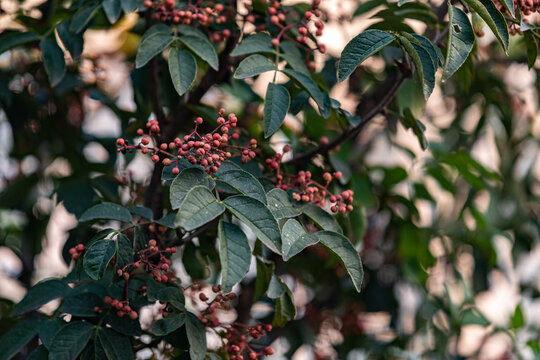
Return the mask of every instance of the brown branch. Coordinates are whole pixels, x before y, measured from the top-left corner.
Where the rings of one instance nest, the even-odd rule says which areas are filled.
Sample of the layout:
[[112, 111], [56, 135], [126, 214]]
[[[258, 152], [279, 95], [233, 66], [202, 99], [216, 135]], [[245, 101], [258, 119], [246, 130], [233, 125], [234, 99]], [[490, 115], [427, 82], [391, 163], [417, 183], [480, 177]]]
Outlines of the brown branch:
[[356, 137], [362, 130], [366, 124], [370, 121], [378, 114], [383, 111], [393, 98], [405, 80], [410, 75], [407, 73], [402, 73], [387, 91], [385, 96], [376, 104], [370, 110], [366, 115], [362, 117], [360, 122], [355, 126], [349, 126], [339, 135], [334, 138], [326, 144], [322, 144], [313, 149], [300, 154], [285, 163], [296, 164], [303, 163], [308, 161], [318, 154], [325, 155], [330, 151], [338, 146], [346, 140]]

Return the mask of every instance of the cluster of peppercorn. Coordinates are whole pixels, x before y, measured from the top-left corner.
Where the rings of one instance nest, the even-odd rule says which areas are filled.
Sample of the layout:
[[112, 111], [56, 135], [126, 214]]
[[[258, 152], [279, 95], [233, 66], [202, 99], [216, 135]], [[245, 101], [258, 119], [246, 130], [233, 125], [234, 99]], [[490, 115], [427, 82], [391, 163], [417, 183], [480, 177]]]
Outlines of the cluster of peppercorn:
[[[521, 13], [521, 17], [529, 16], [535, 13], [540, 13], [540, 0], [515, 0], [514, 3], [514, 8], [516, 15]], [[522, 32], [519, 24], [512, 21], [508, 21], [508, 26], [510, 34], [521, 34]], [[499, 0], [492, 0], [502, 14], [506, 14], [509, 18], [511, 16], [503, 5]], [[529, 19], [523, 18], [523, 22], [529, 22]]]
[[137, 270], [142, 264], [146, 273], [150, 273], [157, 282], [166, 282], [170, 280], [173, 274], [170, 268], [171, 261], [163, 255], [166, 254], [172, 254], [176, 253], [176, 247], [168, 247], [162, 250], [159, 249], [156, 240], [152, 239], [148, 243], [148, 247], [142, 250], [138, 251], [139, 260], [133, 263], [128, 264], [122, 269], [117, 269], [117, 276], [122, 277], [127, 281], [129, 280], [131, 272]]
[[[118, 317], [129, 316], [130, 319], [134, 320], [138, 318], [138, 313], [130, 307], [129, 302], [126, 300], [122, 301], [117, 299], [113, 299], [113, 298], [109, 296], [105, 296], [103, 300], [108, 308], [113, 308], [117, 310], [116, 314]], [[94, 307], [94, 312], [98, 313], [102, 312], [104, 308]]]
[[78, 260], [84, 251], [85, 249], [85, 245], [83, 244], [78, 244], [78, 245], [69, 249], [69, 253], [71, 256], [73, 260]]
[[218, 23], [223, 23], [227, 20], [225, 16], [221, 14], [224, 9], [224, 4], [217, 4], [213, 1], [207, 1], [205, 2], [199, 1], [195, 4], [183, 2], [177, 2], [174, 0], [159, 0], [155, 1], [151, 0], [145, 0], [143, 4], [146, 8], [155, 10], [154, 16], [155, 20], [168, 23], [173, 23], [177, 24], [181, 23], [189, 25], [193, 23], [197, 23], [203, 26], [214, 22]]
[[[199, 315], [201, 321], [205, 326], [215, 330], [225, 341], [223, 346], [217, 352], [228, 353], [231, 360], [243, 360], [245, 354], [250, 359], [258, 359], [259, 356], [270, 355], [274, 353], [272, 348], [267, 347], [257, 352], [250, 347], [249, 342], [252, 339], [258, 339], [272, 330], [272, 326], [268, 324], [264, 324], [248, 325], [235, 322], [231, 324], [221, 324], [216, 313], [217, 310], [230, 310], [231, 306], [230, 301], [236, 299], [236, 294], [232, 292], [227, 294], [222, 294], [220, 285], [213, 286], [212, 290], [215, 295], [211, 300], [204, 292], [200, 292], [202, 287], [198, 284], [194, 284], [191, 290], [195, 293], [199, 292], [197, 298], [207, 306]], [[216, 328], [223, 328], [224, 330], [217, 331]]]
[[156, 119], [145, 124], [150, 133], [144, 133], [143, 129], [138, 129], [136, 134], [142, 137], [137, 145], [129, 145], [128, 140], [120, 138], [115, 142], [119, 146], [117, 150], [123, 152], [134, 150], [139, 150], [144, 154], [153, 151], [152, 161], [157, 163], [161, 161], [164, 166], [176, 165], [172, 170], [172, 174], [177, 175], [179, 171], [178, 160], [184, 158], [192, 164], [200, 164], [208, 174], [215, 173], [224, 161], [234, 156], [240, 156], [243, 164], [255, 158], [256, 154], [254, 150], [257, 146], [257, 141], [252, 138], [247, 146], [240, 146], [230, 145], [229, 140], [239, 140], [239, 132], [234, 132], [229, 136], [229, 131], [237, 126], [238, 119], [235, 114], [231, 113], [225, 118], [226, 109], [220, 109], [217, 121], [218, 126], [213, 131], [202, 135], [197, 131], [199, 126], [203, 124], [203, 119], [199, 116], [195, 121], [195, 128], [193, 132], [184, 136], [182, 141], [179, 137], [169, 144], [161, 143], [158, 147], [154, 135], [158, 134], [160, 129]]
[[[270, 170], [277, 170], [275, 186], [286, 191], [293, 190], [293, 200], [300, 202], [312, 202], [320, 206], [324, 206], [327, 200], [334, 204], [329, 209], [335, 213], [345, 213], [354, 209], [352, 204], [354, 193], [352, 190], [346, 190], [338, 195], [334, 195], [327, 189], [334, 179], [340, 179], [343, 174], [339, 171], [332, 173], [327, 172], [323, 173], [324, 186], [313, 179], [310, 171], [300, 171], [296, 174], [288, 174], [283, 172], [280, 167], [283, 155], [277, 152], [272, 158], [266, 159], [266, 164]], [[292, 149], [287, 145], [282, 149], [285, 154]]]

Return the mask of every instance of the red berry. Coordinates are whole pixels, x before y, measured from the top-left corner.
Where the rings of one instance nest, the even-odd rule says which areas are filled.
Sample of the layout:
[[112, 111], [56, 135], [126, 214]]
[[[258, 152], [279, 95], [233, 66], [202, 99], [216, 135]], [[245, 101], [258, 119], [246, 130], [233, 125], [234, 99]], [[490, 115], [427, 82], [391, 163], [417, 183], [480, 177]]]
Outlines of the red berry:
[[116, 144], [119, 146], [124, 146], [125, 144], [125, 143], [124, 139], [120, 138], [116, 140]]
[[171, 172], [172, 172], [173, 175], [175, 175], [179, 174], [180, 170], [179, 172], [179, 168], [175, 167], [176, 168], [173, 168]]
[[272, 46], [276, 47], [279, 46], [280, 41], [278, 40], [280, 39], [275, 38], [271, 40], [271, 42]]

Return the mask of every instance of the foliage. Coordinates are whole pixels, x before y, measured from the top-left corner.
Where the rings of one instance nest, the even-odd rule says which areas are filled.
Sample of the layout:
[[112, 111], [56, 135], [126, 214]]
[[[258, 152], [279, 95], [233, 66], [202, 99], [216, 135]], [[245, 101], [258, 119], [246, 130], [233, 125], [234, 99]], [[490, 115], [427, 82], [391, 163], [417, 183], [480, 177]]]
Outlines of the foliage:
[[[351, 39], [336, 59], [321, 41], [329, 14], [320, 0], [290, 4], [279, 1], [76, 0], [43, 2], [38, 19], [21, 10], [11, 15], [20, 28], [0, 33], [0, 58], [12, 61], [0, 66], [0, 108], [16, 139], [8, 157], [20, 165], [21, 172], [5, 179], [1, 195], [0, 242], [14, 251], [24, 263], [20, 279], [29, 289], [20, 303], [2, 305], [0, 319], [6, 330], [0, 341], [0, 359], [126, 359], [159, 357], [175, 359], [254, 359], [274, 354], [276, 338], [287, 342], [286, 358], [308, 343], [319, 358], [346, 358], [358, 350], [371, 358], [462, 358], [457, 343], [467, 325], [478, 325], [488, 334], [512, 333], [511, 353], [538, 354], [540, 347], [533, 335], [519, 341], [516, 334], [528, 323], [522, 306], [514, 304], [508, 326], [494, 326], [476, 305], [477, 294], [489, 288], [488, 278], [494, 270], [510, 271], [496, 255], [500, 238], [512, 241], [516, 258], [538, 243], [538, 178], [529, 165], [517, 179], [513, 164], [534, 140], [532, 125], [515, 119], [522, 115], [507, 99], [517, 99], [492, 65], [507, 62], [525, 62], [536, 75], [538, 29], [526, 17], [539, 11], [538, 2], [475, 0], [435, 4], [416, 1], [369, 0], [358, 4], [351, 21], [369, 14], [374, 22]], [[124, 35], [122, 64], [129, 66], [133, 108], [127, 110], [86, 64], [96, 62], [83, 50], [93, 30]], [[31, 284], [36, 256], [52, 213], [41, 206], [45, 200], [62, 206], [78, 220], [62, 250], [69, 274]], [[388, 162], [378, 165], [368, 159], [382, 135], [421, 166], [421, 177], [414, 178], [412, 170]], [[103, 105], [120, 121], [120, 135], [97, 136], [84, 128], [90, 100]], [[425, 107], [438, 91], [453, 105], [451, 122], [423, 124], [430, 116]], [[492, 130], [500, 163], [488, 168], [470, 152]], [[389, 313], [388, 336], [368, 330], [363, 316], [376, 312]], [[354, 114], [330, 94], [346, 80], [350, 96], [361, 99]], [[405, 287], [417, 295], [410, 328], [403, 325], [405, 301], [398, 292]], [[479, 107], [481, 116], [471, 130], [465, 129], [469, 109]], [[364, 138], [365, 131], [377, 119], [385, 119], [380, 134]], [[480, 45], [481, 23], [494, 34], [495, 42]], [[396, 132], [411, 130], [418, 143], [399, 143]], [[442, 192], [455, 200], [448, 214], [438, 207]], [[142, 179], [135, 175], [141, 162], [152, 164], [151, 174]], [[322, 340], [329, 327], [340, 330], [342, 341]], [[473, 257], [474, 272], [469, 275], [462, 265], [464, 253]], [[105, 161], [93, 161], [91, 143], [105, 151]], [[226, 99], [210, 104], [204, 99], [218, 90]], [[253, 83], [268, 77], [266, 90], [258, 94]], [[432, 274], [442, 267], [447, 275], [441, 284]], [[430, 138], [425, 126], [436, 127], [440, 137]], [[302, 131], [295, 131], [290, 119], [302, 120]], [[51, 300], [58, 300], [52, 312], [41, 311]], [[426, 30], [419, 34], [410, 19], [422, 23]], [[427, 207], [433, 211], [430, 221], [421, 213]], [[368, 62], [377, 60], [385, 65], [376, 70]], [[40, 165], [27, 171], [24, 164], [34, 161]], [[236, 321], [224, 318], [235, 310]], [[57, 170], [62, 160], [69, 171]], [[478, 205], [487, 195], [488, 205]]]

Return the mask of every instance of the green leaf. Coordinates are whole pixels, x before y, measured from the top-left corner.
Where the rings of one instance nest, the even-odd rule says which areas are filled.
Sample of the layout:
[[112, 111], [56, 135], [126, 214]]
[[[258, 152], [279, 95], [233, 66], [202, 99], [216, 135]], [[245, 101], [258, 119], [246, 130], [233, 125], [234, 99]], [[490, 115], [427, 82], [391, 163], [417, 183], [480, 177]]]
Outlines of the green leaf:
[[182, 34], [183, 35], [188, 35], [195, 36], [207, 41], [208, 39], [207, 35], [202, 31], [199, 29], [189, 25], [181, 25], [177, 27], [178, 33]]
[[39, 336], [44, 346], [48, 349], [50, 349], [50, 346], [54, 337], [59, 330], [69, 324], [60, 318], [55, 318], [57, 319], [52, 319], [44, 323], [39, 329]]
[[126, 222], [132, 222], [133, 220], [131, 215], [129, 211], [125, 208], [120, 205], [113, 203], [105, 202], [96, 205], [87, 210], [83, 213], [79, 219], [82, 222], [100, 219], [116, 220]]
[[274, 188], [267, 193], [268, 207], [276, 219], [280, 220], [281, 219], [295, 217], [300, 215], [301, 213], [298, 209], [294, 208], [292, 204], [288, 193], [283, 190], [278, 188]]
[[515, 14], [514, 1], [512, 0], [502, 0], [501, 2], [505, 8], [511, 15], [514, 19], [516, 17]]
[[175, 308], [180, 311], [185, 311], [185, 298], [182, 292], [178, 287], [174, 286], [169, 286], [164, 288], [163, 288], [158, 291], [156, 296], [158, 301], [168, 303]]
[[264, 128], [265, 138], [267, 138], [274, 134], [281, 126], [287, 114], [290, 104], [290, 94], [284, 86], [271, 83], [269, 83], [267, 88], [264, 106]]
[[342, 52], [338, 65], [338, 81], [342, 81], [349, 77], [360, 63], [392, 42], [396, 37], [384, 31], [372, 29], [373, 30], [366, 30], [355, 37], [347, 44]]
[[84, 348], [90, 339], [94, 328], [92, 324], [86, 322], [74, 321], [66, 325], [61, 330], [57, 332], [52, 341], [50, 348], [49, 360], [75, 360]]
[[276, 301], [274, 317], [272, 323], [273, 326], [283, 327], [288, 322], [294, 318], [296, 314], [296, 310], [292, 299], [292, 295], [289, 289], [287, 287], [286, 290]]
[[107, 357], [107, 359], [112, 360], [131, 360], [135, 358], [134, 355], [131, 342], [129, 338], [116, 332], [116, 331], [106, 328], [101, 328], [98, 332], [99, 340]]
[[0, 54], [1, 54], [9, 50], [32, 41], [36, 41], [40, 39], [40, 35], [34, 32], [20, 32], [11, 32], [4, 35], [0, 37]]
[[538, 55], [538, 46], [537, 41], [534, 35], [532, 35], [532, 30], [528, 30], [523, 32], [524, 38], [525, 44], [526, 42], [526, 49], [527, 53], [528, 63], [529, 70], [533, 67], [536, 61], [536, 59]]
[[169, 70], [173, 84], [179, 95], [185, 94], [192, 86], [195, 81], [197, 70], [196, 60], [191, 53], [175, 48], [171, 48], [169, 52], [168, 61]]
[[196, 167], [198, 168], [189, 168], [182, 170], [176, 178], [172, 182], [170, 189], [170, 200], [172, 209], [179, 209], [188, 192], [195, 186], [200, 185], [207, 187], [209, 190], [213, 190], [215, 186], [215, 182], [203, 169]]
[[341, 234], [329, 231], [322, 231], [315, 234], [320, 242], [324, 246], [338, 257], [341, 263], [345, 268], [349, 275], [357, 291], [360, 292], [363, 279], [363, 270], [361, 260], [359, 254], [347, 238]]
[[99, 10], [102, 4], [95, 4], [93, 5], [79, 8], [76, 12], [71, 19], [70, 24], [70, 30], [78, 34], [82, 32], [93, 19]]
[[147, 64], [154, 57], [159, 54], [171, 44], [174, 40], [173, 36], [169, 33], [154, 30], [151, 34], [146, 37], [144, 36], [142, 38], [137, 51], [135, 63], [136, 63], [136, 68], [139, 68]]
[[132, 12], [136, 10], [137, 8], [137, 0], [121, 0], [121, 2], [122, 10], [127, 14]]
[[465, 62], [470, 53], [474, 47], [475, 37], [472, 26], [466, 14], [460, 9], [453, 6], [449, 6], [449, 21], [450, 31], [446, 56], [445, 65], [442, 78], [442, 81], [445, 81], [451, 77]]
[[271, 39], [270, 35], [263, 33], [257, 33], [246, 38], [232, 51], [231, 56], [238, 56], [250, 54], [255, 53], [272, 53], [273, 49], [271, 43]]
[[343, 232], [341, 228], [333, 216], [321, 208], [317, 206], [313, 205], [307, 205], [302, 208], [302, 213], [307, 216], [317, 225], [324, 230], [336, 232], [341, 233]]
[[130, 213], [134, 214], [146, 219], [151, 220], [153, 219], [153, 213], [151, 209], [147, 207], [138, 205], [134, 205], [136, 206], [131, 206], [129, 209]]
[[146, 248], [149, 239], [145, 231], [138, 225], [134, 227], [134, 252], [137, 252]]
[[412, 129], [420, 144], [422, 150], [426, 150], [429, 145], [428, 141], [424, 134], [425, 126], [419, 121], [415, 119], [410, 109], [406, 108], [403, 115], [401, 121], [404, 127], [408, 129]]
[[307, 247], [315, 244], [318, 242], [318, 238], [312, 234], [307, 234], [301, 224], [297, 221], [293, 219], [289, 219], [284, 225], [282, 229], [282, 247], [283, 259], [287, 261], [294, 256], [299, 253]]
[[[489, 326], [490, 325], [490, 321], [481, 313], [477, 310], [473, 308], [467, 308], [462, 312], [461, 317], [461, 326], [470, 325], [479, 325], [485, 327]], [[455, 303], [453, 306], [455, 307]]]
[[193, 230], [209, 222], [219, 216], [225, 209], [216, 199], [208, 187], [201, 185], [197, 185], [190, 190], [187, 194], [179, 209], [175, 222], [176, 227], [181, 227], [188, 231]]
[[525, 318], [520, 304], [519, 306], [516, 306], [515, 310], [511, 318], [511, 323], [512, 329], [519, 329], [525, 326]]
[[506, 21], [495, 5], [492, 0], [464, 0], [464, 2], [470, 6], [486, 23], [490, 28], [503, 47], [504, 51], [507, 52], [509, 43], [509, 34], [507, 25]]
[[131, 336], [141, 336], [142, 332], [139, 320], [137, 319], [130, 319], [129, 316], [118, 317], [116, 314], [107, 314], [105, 317], [105, 322], [114, 330], [124, 335]]
[[185, 35], [178, 38], [184, 44], [199, 57], [210, 65], [210, 67], [217, 71], [219, 67], [219, 60], [215, 49], [213, 45], [209, 42], [207, 38], [202, 38], [197, 36], [191, 35]]
[[60, 47], [57, 44], [55, 40], [49, 38], [45, 38], [40, 43], [40, 48], [42, 52], [43, 60], [46, 73], [47, 73], [50, 84], [54, 87], [62, 80], [65, 74], [66, 70], [66, 66], [64, 58], [64, 54]]
[[58, 34], [63, 44], [72, 57], [75, 61], [79, 59], [82, 53], [84, 44], [84, 40], [82, 34], [78, 34], [70, 30], [68, 22], [62, 22], [57, 28]]
[[289, 69], [285, 69], [281, 71], [295, 80], [301, 87], [307, 91], [317, 104], [321, 113], [325, 112], [325, 95], [320, 89], [317, 84], [313, 81], [311, 77], [305, 74]]
[[96, 294], [90, 293], [80, 293], [65, 298], [63, 303], [59, 310], [60, 312], [65, 313], [71, 314], [72, 316], [83, 317], [93, 317], [98, 316], [94, 310], [94, 306], [103, 306], [103, 301]]
[[36, 336], [40, 327], [45, 323], [45, 319], [41, 318], [34, 318], [25, 319], [17, 323], [6, 332], [0, 339], [0, 360], [6, 360], [10, 359], [18, 353], [30, 340]]
[[277, 69], [274, 63], [264, 56], [259, 54], [255, 54], [247, 57], [241, 61], [236, 70], [233, 77], [237, 79], [243, 79], [255, 76], [265, 72], [271, 71], [275, 71]]
[[116, 253], [116, 241], [109, 239], [104, 239], [96, 242], [88, 248], [84, 256], [83, 268], [90, 278], [97, 280], [103, 277], [105, 271], [110, 261]]
[[102, 6], [108, 20], [111, 24], [117, 23], [116, 22], [120, 15], [122, 9], [120, 0], [103, 0], [102, 2]]
[[119, 234], [117, 238], [116, 245], [116, 264], [115, 262], [116, 267], [120, 269], [124, 267], [128, 264], [134, 262], [134, 253], [133, 246], [130, 239], [123, 234]]
[[24, 297], [15, 307], [12, 314], [14, 317], [39, 308], [50, 301], [68, 294], [72, 290], [64, 281], [57, 279], [49, 279], [40, 282], [30, 288]]
[[235, 196], [229, 197], [223, 201], [223, 204], [239, 219], [248, 226], [263, 243], [274, 252], [280, 254], [281, 244], [281, 236], [277, 222], [272, 214], [264, 204], [253, 198], [239, 195]]
[[415, 34], [411, 34], [416, 41], [418, 41], [423, 48], [427, 51], [432, 61], [433, 67], [436, 71], [438, 67], [439, 62], [438, 59], [439, 55], [438, 54], [438, 50], [440, 51], [429, 39], [421, 35]]
[[171, 313], [168, 317], [164, 318], [158, 320], [153, 323], [151, 331], [154, 335], [159, 336], [164, 336], [173, 332], [185, 324], [185, 315], [182, 313]]
[[424, 97], [427, 101], [432, 92], [435, 84], [435, 70], [430, 55], [417, 41], [414, 37], [407, 33], [401, 33], [400, 41], [414, 63], [416, 69], [415, 74], [423, 85], [423, 91]]
[[265, 204], [267, 203], [266, 193], [260, 182], [251, 174], [234, 166], [224, 166], [224, 162], [216, 174], [216, 179], [223, 182], [241, 194], [254, 198]]
[[280, 297], [287, 291], [287, 287], [276, 274], [272, 274], [268, 288], [267, 293], [268, 297], [272, 299], [276, 299]]
[[[43, 344], [38, 346], [35, 350], [30, 353], [26, 359], [27, 360], [47, 360], [48, 358], [48, 352], [44, 345]], [[1, 356], [0, 359], [2, 359]]]
[[257, 276], [255, 282], [255, 287], [253, 299], [253, 302], [255, 302], [261, 298], [266, 292], [269, 286], [271, 278], [274, 273], [274, 267], [273, 263], [266, 263], [261, 259], [257, 256], [256, 260]]
[[103, 347], [99, 341], [100, 340], [96, 338], [95, 340], [91, 340], [84, 349], [81, 354], [79, 359], [82, 360], [102, 360], [107, 359], [107, 355], [106, 355], [104, 350]]
[[304, 58], [299, 49], [295, 44], [289, 41], [284, 41], [280, 43], [281, 50], [283, 50], [281, 56], [287, 61], [288, 65], [292, 67], [293, 70], [309, 75], [309, 71], [306, 66], [304, 62]]
[[228, 222], [220, 221], [218, 229], [219, 243], [219, 254], [221, 266], [221, 283], [223, 292], [230, 292], [233, 286], [241, 281], [247, 273], [250, 267], [251, 261], [251, 250], [246, 236], [240, 227]]
[[191, 360], [203, 360], [205, 359], [207, 347], [205, 327], [198, 318], [198, 317], [190, 312], [186, 312], [186, 321], [185, 323], [188, 340], [190, 345], [190, 349], [189, 349]]

